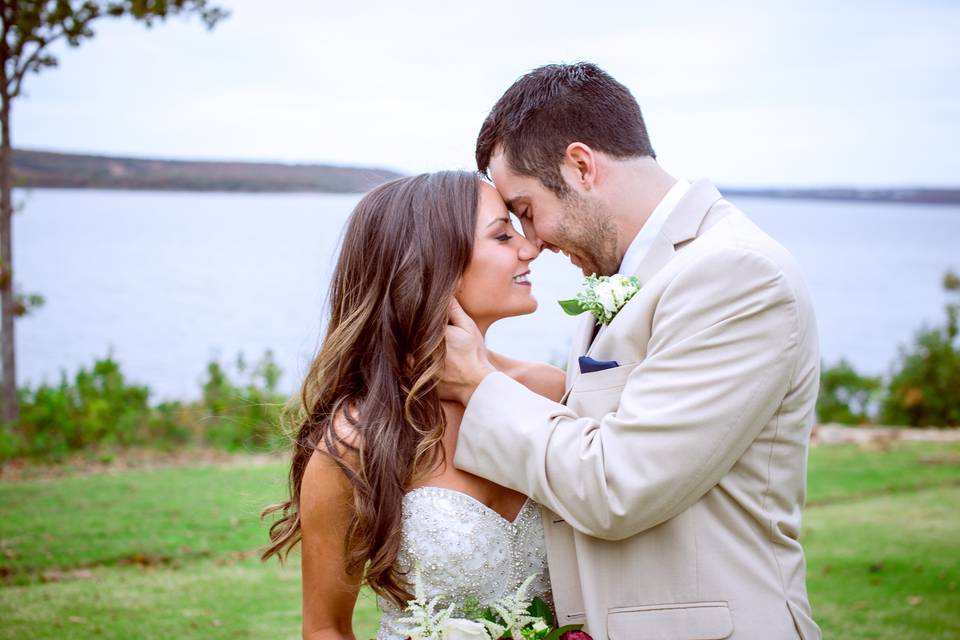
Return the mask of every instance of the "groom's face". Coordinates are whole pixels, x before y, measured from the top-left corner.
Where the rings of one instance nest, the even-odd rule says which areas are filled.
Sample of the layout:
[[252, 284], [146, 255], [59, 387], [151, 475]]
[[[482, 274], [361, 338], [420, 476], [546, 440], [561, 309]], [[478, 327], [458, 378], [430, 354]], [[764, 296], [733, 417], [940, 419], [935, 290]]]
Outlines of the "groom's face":
[[568, 181], [568, 191], [562, 198], [536, 178], [519, 174], [511, 170], [501, 150], [490, 159], [490, 176], [509, 210], [519, 218], [525, 237], [539, 248], [563, 253], [586, 275], [611, 275], [617, 271], [619, 264], [616, 227], [611, 217], [597, 201], [580, 192]]

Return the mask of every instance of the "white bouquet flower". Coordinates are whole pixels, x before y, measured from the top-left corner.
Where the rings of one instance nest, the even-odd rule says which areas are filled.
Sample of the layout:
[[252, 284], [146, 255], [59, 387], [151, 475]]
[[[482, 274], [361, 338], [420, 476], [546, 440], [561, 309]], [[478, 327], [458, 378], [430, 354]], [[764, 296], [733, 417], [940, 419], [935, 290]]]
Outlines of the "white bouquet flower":
[[621, 274], [616, 274], [612, 276], [588, 276], [584, 281], [583, 287], [574, 299], [558, 301], [560, 305], [568, 315], [578, 315], [586, 311], [590, 311], [596, 319], [597, 323], [609, 324], [622, 307], [641, 289], [638, 279], [634, 276], [625, 276]]
[[476, 619], [458, 618], [451, 617], [455, 607], [453, 603], [444, 609], [439, 603], [439, 598], [427, 599], [422, 589], [420, 569], [418, 562], [415, 566], [415, 598], [409, 602], [406, 611], [411, 615], [398, 621], [413, 626], [407, 640], [500, 640], [507, 637], [516, 640], [592, 640], [589, 635], [581, 631], [582, 625], [570, 625], [554, 628], [552, 612], [543, 600], [537, 597], [529, 599], [526, 592], [536, 575], [531, 575], [524, 581], [515, 593], [504, 596], [485, 609], [479, 609], [476, 601], [460, 604], [463, 610], [473, 610]]
[[489, 636], [484, 625], [478, 622], [461, 618], [448, 618], [444, 623], [441, 628], [442, 635], [445, 640], [489, 640]]

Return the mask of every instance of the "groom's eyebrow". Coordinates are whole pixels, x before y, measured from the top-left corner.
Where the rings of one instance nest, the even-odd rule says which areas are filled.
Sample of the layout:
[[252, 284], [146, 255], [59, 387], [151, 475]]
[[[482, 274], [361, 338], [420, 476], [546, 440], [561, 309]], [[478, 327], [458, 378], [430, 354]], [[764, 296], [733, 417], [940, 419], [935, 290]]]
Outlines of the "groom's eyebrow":
[[526, 195], [520, 195], [506, 201], [505, 204], [508, 210], [513, 213], [516, 213], [516, 209], [520, 202], [525, 199]]

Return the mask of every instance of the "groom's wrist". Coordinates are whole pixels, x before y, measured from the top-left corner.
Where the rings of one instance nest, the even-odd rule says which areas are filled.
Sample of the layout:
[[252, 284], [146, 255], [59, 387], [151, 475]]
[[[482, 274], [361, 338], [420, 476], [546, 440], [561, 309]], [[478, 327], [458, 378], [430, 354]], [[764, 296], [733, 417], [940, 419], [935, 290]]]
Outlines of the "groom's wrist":
[[461, 404], [466, 407], [476, 390], [487, 376], [497, 371], [490, 363], [484, 363], [476, 369], [468, 382], [461, 388]]

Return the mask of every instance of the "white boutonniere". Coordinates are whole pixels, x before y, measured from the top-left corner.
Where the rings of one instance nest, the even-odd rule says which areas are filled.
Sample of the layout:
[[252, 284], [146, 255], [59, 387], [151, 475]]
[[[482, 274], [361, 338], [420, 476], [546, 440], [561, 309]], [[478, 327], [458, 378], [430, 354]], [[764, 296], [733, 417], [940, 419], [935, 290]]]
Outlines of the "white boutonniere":
[[578, 315], [589, 310], [594, 316], [598, 324], [609, 324], [622, 307], [640, 290], [640, 285], [637, 277], [615, 274], [611, 276], [589, 276], [584, 280], [583, 287], [574, 299], [560, 300], [559, 304], [568, 315]]

